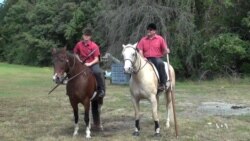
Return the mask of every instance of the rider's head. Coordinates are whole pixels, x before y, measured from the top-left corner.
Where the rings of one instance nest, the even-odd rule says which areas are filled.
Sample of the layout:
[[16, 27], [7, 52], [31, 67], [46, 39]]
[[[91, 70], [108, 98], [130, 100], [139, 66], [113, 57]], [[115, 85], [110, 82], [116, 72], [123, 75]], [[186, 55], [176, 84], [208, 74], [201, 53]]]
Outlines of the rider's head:
[[156, 24], [152, 23], [150, 23], [149, 25], [148, 23], [147, 30], [147, 35], [150, 37], [154, 36], [156, 33], [156, 28], [157, 30]]
[[92, 34], [92, 30], [88, 28], [87, 28], [83, 30], [83, 34], [82, 37], [84, 41], [87, 41], [91, 39]]

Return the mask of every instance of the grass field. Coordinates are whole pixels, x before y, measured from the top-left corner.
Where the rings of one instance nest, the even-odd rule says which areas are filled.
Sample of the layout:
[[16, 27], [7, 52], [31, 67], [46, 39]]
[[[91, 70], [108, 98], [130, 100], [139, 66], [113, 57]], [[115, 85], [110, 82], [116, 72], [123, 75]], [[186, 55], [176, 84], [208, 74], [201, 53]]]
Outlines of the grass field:
[[[107, 93], [102, 110], [102, 119], [104, 128], [104, 132], [92, 132], [92, 141], [148, 141], [152, 140], [171, 141], [250, 141], [250, 110], [247, 114], [237, 115], [231, 114], [227, 115], [219, 114], [210, 114], [198, 109], [205, 102], [219, 102], [244, 105], [246, 107], [250, 107], [250, 78], [244, 79], [239, 79], [229, 80], [219, 79], [212, 81], [193, 82], [193, 81], [177, 82], [176, 87], [176, 107], [179, 132], [179, 138], [175, 139], [175, 133], [173, 123], [169, 130], [164, 128], [165, 122], [165, 110], [163, 96], [160, 97], [160, 108], [159, 112], [162, 137], [158, 138], [153, 137], [154, 124], [152, 120], [151, 105], [146, 101], [141, 101], [141, 125], [142, 131], [140, 137], [133, 137], [132, 134], [134, 127], [134, 113], [130, 99], [128, 86], [112, 85], [107, 80]], [[0, 63], [0, 141], [70, 141], [85, 140], [85, 126], [83, 120], [83, 108], [80, 104], [80, 129], [78, 137], [72, 137], [73, 131], [73, 113], [68, 98], [65, 94], [65, 86], [61, 86], [50, 95], [48, 95], [49, 90], [55, 85], [52, 81], [52, 68], [43, 68], [15, 65]]]

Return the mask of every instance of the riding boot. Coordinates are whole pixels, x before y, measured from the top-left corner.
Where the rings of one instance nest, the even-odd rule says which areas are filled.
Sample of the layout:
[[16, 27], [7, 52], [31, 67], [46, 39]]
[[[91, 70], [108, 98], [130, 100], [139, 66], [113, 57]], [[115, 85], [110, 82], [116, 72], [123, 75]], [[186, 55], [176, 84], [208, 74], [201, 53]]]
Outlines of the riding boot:
[[158, 88], [158, 90], [163, 91], [165, 90], [166, 86], [164, 84], [160, 84]]
[[99, 74], [95, 74], [97, 82], [97, 93], [98, 97], [102, 98], [103, 97], [105, 96], [105, 85], [104, 78], [102, 74], [98, 73]]

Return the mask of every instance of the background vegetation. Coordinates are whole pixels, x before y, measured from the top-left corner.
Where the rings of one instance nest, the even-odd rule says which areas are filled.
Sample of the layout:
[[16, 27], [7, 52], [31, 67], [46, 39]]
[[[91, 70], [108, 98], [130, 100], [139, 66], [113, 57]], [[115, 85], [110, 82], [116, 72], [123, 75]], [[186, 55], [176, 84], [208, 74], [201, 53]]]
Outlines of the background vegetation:
[[148, 23], [153, 22], [157, 23], [159, 34], [166, 38], [171, 51], [170, 60], [177, 72], [178, 78], [195, 78], [199, 77], [203, 79], [210, 78], [213, 76], [238, 75], [242, 76], [250, 74], [250, 3], [246, 0], [135, 0], [42, 0], [6, 0], [0, 6], [0, 60], [10, 63], [31, 65], [38, 66], [47, 66], [51, 64], [50, 49], [54, 47], [62, 47], [66, 45], [68, 50], [72, 50], [75, 44], [81, 37], [81, 32], [84, 27], [91, 27], [95, 30], [94, 38], [100, 45], [103, 53], [108, 52], [121, 59], [121, 53], [122, 44], [137, 42], [141, 37], [145, 35], [145, 28]]

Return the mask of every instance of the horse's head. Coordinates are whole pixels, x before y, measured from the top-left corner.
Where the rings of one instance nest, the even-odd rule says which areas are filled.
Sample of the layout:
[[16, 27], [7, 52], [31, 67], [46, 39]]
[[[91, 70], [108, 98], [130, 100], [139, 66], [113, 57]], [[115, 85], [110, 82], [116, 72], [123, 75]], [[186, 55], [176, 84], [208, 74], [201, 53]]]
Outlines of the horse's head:
[[138, 57], [137, 54], [137, 47], [136, 49], [137, 43], [134, 44], [133, 45], [131, 44], [123, 45], [123, 49], [122, 53], [124, 61], [124, 71], [127, 73], [131, 73], [135, 70], [133, 68], [136, 61]]
[[57, 49], [53, 48], [52, 51], [52, 58], [54, 69], [53, 81], [58, 84], [63, 83], [63, 80], [65, 76], [64, 76], [66, 71], [67, 72], [69, 68], [68, 65], [69, 60], [68, 59], [67, 54], [66, 47], [65, 47], [61, 49]]

